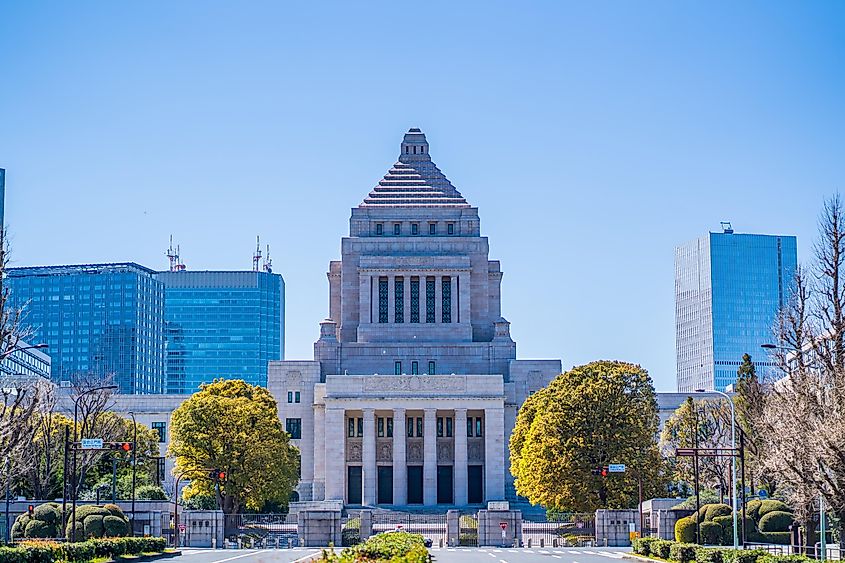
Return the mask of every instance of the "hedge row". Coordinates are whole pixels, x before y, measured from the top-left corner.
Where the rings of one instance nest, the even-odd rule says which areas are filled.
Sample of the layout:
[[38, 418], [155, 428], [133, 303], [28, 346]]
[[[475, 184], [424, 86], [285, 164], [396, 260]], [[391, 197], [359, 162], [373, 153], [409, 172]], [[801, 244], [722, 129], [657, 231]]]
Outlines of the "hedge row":
[[695, 544], [676, 542], [654, 538], [642, 538], [634, 540], [632, 544], [633, 552], [637, 554], [679, 563], [809, 563], [813, 561], [804, 555], [792, 555], [778, 556], [761, 549], [741, 550], [710, 548], [702, 547]]
[[166, 543], [165, 538], [138, 538], [122, 537], [124, 538], [93, 539], [82, 542], [70, 543], [60, 543], [44, 541], [30, 541], [22, 542], [18, 547], [0, 547], [0, 560], [4, 563], [52, 563], [60, 561], [70, 563], [85, 563], [99, 557], [114, 558], [121, 555], [137, 555], [143, 553], [159, 553], [165, 551]]
[[345, 563], [387, 561], [394, 563], [426, 563], [430, 560], [430, 556], [424, 544], [422, 535], [405, 532], [390, 532], [376, 535], [357, 545], [345, 549], [338, 555], [331, 551], [324, 550], [322, 554], [322, 560], [334, 563]]

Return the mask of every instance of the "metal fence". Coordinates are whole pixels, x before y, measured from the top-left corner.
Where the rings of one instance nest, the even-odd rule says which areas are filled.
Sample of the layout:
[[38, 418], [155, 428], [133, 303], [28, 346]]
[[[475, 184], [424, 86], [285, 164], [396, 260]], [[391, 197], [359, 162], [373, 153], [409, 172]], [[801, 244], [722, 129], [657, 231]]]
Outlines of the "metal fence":
[[557, 515], [551, 518], [536, 516], [523, 517], [522, 530], [523, 545], [535, 547], [540, 546], [563, 547], [563, 546], [584, 547], [595, 545], [595, 513], [569, 513]]
[[445, 546], [447, 533], [446, 514], [417, 514], [394, 512], [375, 512], [372, 516], [372, 530], [373, 534], [394, 530], [400, 530], [412, 533], [420, 534], [427, 538], [431, 539], [434, 545], [439, 545], [441, 540]]
[[296, 547], [300, 545], [298, 533], [298, 520], [296, 514], [234, 514], [224, 516], [225, 526], [225, 536], [229, 542], [240, 542], [240, 545], [253, 548], [285, 548]]

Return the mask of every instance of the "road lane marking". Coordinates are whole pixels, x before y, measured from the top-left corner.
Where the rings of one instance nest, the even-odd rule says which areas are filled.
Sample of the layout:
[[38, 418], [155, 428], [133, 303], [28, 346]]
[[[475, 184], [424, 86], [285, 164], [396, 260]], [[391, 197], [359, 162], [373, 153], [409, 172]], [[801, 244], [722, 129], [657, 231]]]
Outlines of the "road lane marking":
[[569, 553], [574, 554], [580, 554], [581, 552], [573, 550], [568, 550]]
[[506, 560], [502, 559], [500, 559], [500, 563], [509, 563]]
[[490, 556], [494, 558], [497, 557], [492, 553], [486, 553]]
[[559, 555], [554, 555], [553, 553], [552, 557], [559, 559], [561, 559], [563, 558]]
[[223, 563], [234, 560], [242, 558], [259, 554], [262, 551], [254, 551], [252, 552], [235, 556], [214, 561], [211, 563]]

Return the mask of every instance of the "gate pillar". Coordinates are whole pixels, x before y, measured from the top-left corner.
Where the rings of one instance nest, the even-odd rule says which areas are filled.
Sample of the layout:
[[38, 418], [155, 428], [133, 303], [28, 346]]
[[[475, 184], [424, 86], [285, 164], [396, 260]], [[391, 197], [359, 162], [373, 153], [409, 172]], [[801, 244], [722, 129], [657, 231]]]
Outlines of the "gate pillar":
[[446, 514], [446, 544], [451, 547], [456, 547], [459, 545], [460, 535], [460, 510], [448, 510]]

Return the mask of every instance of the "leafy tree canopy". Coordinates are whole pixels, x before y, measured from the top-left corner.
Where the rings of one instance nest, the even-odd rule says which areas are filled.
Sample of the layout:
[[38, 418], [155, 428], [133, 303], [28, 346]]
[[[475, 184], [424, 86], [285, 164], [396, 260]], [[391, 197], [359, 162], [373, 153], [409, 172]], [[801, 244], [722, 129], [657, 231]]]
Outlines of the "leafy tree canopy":
[[[216, 380], [212, 383], [202, 385], [201, 389], [174, 411], [172, 418], [172, 430], [169, 454], [175, 457], [175, 472], [191, 479], [190, 492], [185, 495], [217, 495], [225, 513], [235, 513], [245, 508], [258, 511], [268, 502], [286, 504], [298, 480], [299, 451], [291, 444], [278, 416], [276, 401], [265, 388], [248, 384], [241, 380]], [[209, 472], [210, 468], [223, 471], [227, 475], [218, 492]]]
[[[653, 384], [646, 370], [637, 365], [616, 361], [597, 361], [571, 370], [559, 376], [547, 387], [530, 396], [520, 409], [510, 442], [511, 462], [517, 493], [549, 509], [561, 511], [592, 511], [598, 508], [626, 508], [636, 505], [638, 494], [638, 476], [642, 477], [645, 497], [665, 492], [664, 467], [655, 442], [658, 426], [658, 410]], [[605, 476], [593, 475], [594, 468], [616, 463], [626, 464], [627, 472]]]

